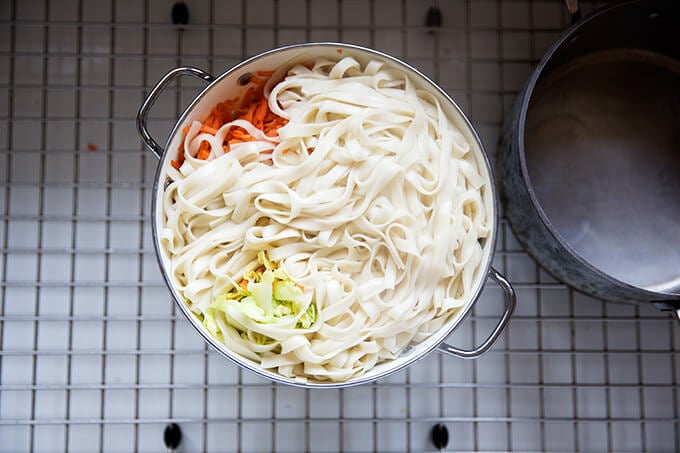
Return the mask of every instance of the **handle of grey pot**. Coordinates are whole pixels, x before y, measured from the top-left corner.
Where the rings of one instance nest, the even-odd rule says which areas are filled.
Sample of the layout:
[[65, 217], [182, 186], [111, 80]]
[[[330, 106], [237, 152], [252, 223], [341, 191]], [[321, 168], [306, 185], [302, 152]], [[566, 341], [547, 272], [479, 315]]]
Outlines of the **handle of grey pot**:
[[680, 301], [655, 301], [651, 303], [653, 303], [656, 308], [663, 312], [670, 312], [672, 317], [680, 323]]
[[565, 0], [566, 7], [571, 18], [571, 23], [573, 24], [579, 21], [582, 16], [580, 7], [579, 0]]
[[440, 352], [462, 358], [475, 358], [480, 356], [490, 349], [505, 329], [515, 309], [516, 303], [516, 294], [509, 281], [501, 274], [492, 267], [487, 275], [491, 278], [501, 287], [504, 292], [505, 309], [502, 317], [488, 338], [482, 344], [471, 350], [465, 350], [454, 347], [443, 342], [438, 348]]
[[196, 67], [185, 66], [176, 68], [171, 70], [161, 78], [149, 93], [141, 106], [137, 116], [137, 125], [138, 131], [147, 148], [153, 152], [159, 159], [163, 153], [163, 148], [150, 134], [147, 128], [147, 117], [150, 110], [165, 87], [176, 78], [187, 75], [199, 78], [209, 83], [216, 79], [212, 75]]

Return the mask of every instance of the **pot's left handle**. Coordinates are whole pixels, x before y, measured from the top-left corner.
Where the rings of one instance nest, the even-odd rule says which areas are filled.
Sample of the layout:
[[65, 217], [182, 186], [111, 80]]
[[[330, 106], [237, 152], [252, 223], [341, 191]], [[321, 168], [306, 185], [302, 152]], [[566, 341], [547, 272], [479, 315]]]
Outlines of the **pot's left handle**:
[[503, 332], [508, 324], [516, 306], [516, 294], [509, 281], [501, 274], [492, 267], [487, 275], [491, 278], [501, 287], [504, 292], [505, 309], [503, 315], [493, 331], [485, 341], [480, 345], [470, 350], [465, 350], [457, 348], [445, 343], [438, 346], [438, 351], [461, 358], [475, 358], [480, 356], [490, 349]]
[[151, 108], [165, 87], [176, 78], [187, 75], [199, 78], [209, 83], [216, 79], [212, 75], [196, 67], [185, 66], [173, 69], [163, 76], [152, 89], [147, 96], [139, 110], [137, 117], [137, 125], [138, 131], [147, 148], [153, 152], [159, 158], [162, 156], [164, 149], [150, 134], [147, 128], [147, 117]]

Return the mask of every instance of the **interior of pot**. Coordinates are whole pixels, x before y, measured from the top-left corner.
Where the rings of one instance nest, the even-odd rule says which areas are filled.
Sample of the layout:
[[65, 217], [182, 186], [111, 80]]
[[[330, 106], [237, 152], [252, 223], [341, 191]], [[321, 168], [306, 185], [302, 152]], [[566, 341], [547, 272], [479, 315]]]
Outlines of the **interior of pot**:
[[532, 92], [526, 113], [524, 136], [525, 175], [545, 216], [567, 246], [596, 269], [623, 283], [654, 292], [680, 294], [680, 205], [677, 201], [680, 190], [680, 93], [680, 13], [677, 2], [649, 1], [627, 3], [598, 14], [576, 28], [551, 55]]
[[[479, 139], [469, 122], [454, 102], [428, 79], [411, 67], [391, 57], [365, 48], [335, 43], [322, 43], [290, 46], [265, 53], [248, 60], [223, 74], [203, 91], [181, 116], [169, 137], [157, 174], [157, 185], [154, 200], [154, 241], [165, 280], [171, 290], [176, 302], [193, 326], [209, 343], [223, 355], [245, 368], [259, 375], [275, 381], [293, 385], [328, 388], [354, 385], [374, 380], [392, 373], [416, 361], [431, 351], [447, 337], [465, 316], [482, 290], [493, 255], [496, 233], [497, 211], [496, 199], [490, 166]], [[361, 376], [342, 382], [330, 382], [298, 381], [264, 369], [257, 363], [232, 352], [228, 347], [211, 336], [196, 317], [192, 315], [168, 273], [169, 260], [166, 252], [160, 244], [158, 233], [163, 227], [163, 217], [161, 205], [167, 172], [181, 142], [181, 130], [193, 121], [205, 119], [217, 103], [243, 94], [245, 88], [242, 82], [258, 71], [274, 71], [281, 67], [288, 67], [294, 62], [313, 60], [321, 57], [335, 59], [350, 55], [362, 64], [374, 59], [378, 59], [407, 72], [418, 87], [428, 90], [438, 98], [446, 114], [465, 137], [472, 149], [482, 176], [488, 183], [482, 195], [493, 230], [483, 245], [483, 258], [474, 279], [474, 293], [463, 307], [439, 330], [424, 341], [405, 351], [399, 358], [379, 364]]]

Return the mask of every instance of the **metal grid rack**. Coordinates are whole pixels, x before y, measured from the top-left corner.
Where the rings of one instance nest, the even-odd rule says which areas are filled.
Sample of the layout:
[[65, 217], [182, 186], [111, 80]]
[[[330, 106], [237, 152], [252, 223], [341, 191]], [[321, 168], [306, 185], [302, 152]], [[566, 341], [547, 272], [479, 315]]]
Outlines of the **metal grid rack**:
[[[432, 30], [422, 25], [429, 2], [414, 0], [189, 0], [190, 23], [180, 29], [170, 23], [171, 0], [6, 0], [0, 7], [0, 451], [160, 451], [164, 426], [171, 421], [180, 425], [184, 435], [179, 451], [431, 451], [429, 432], [434, 423], [445, 422], [451, 434], [451, 450], [680, 451], [679, 407], [680, 337], [676, 324], [651, 307], [603, 303], [575, 292], [543, 273], [515, 241], [503, 220], [494, 265], [509, 276], [518, 293], [519, 307], [509, 329], [492, 351], [478, 360], [464, 361], [432, 354], [404, 372], [374, 384], [342, 390], [310, 391], [275, 385], [244, 372], [214, 354], [176, 313], [159, 275], [150, 238], [149, 209], [156, 159], [142, 148], [134, 127], [135, 114], [147, 89], [172, 66], [192, 64], [218, 74], [251, 54], [279, 45], [307, 41], [336, 40], [366, 45], [402, 58], [434, 78], [466, 110], [493, 159], [503, 115], [535, 63], [568, 22], [559, 0], [500, 1], [440, 0], [444, 26]], [[452, 344], [468, 347], [486, 337], [501, 312], [501, 292], [490, 283], [467, 321], [449, 339]], [[184, 83], [160, 101], [152, 121], [158, 138], [167, 133], [185, 103], [195, 95], [201, 84]]]

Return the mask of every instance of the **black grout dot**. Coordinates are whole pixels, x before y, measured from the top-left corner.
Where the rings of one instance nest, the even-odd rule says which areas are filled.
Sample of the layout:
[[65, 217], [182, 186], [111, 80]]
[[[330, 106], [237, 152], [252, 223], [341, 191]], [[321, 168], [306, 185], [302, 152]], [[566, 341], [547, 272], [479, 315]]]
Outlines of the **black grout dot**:
[[183, 2], [178, 2], [173, 5], [171, 13], [172, 23], [178, 25], [184, 25], [188, 24], [189, 18], [189, 11], [187, 5]]
[[431, 431], [431, 439], [434, 446], [441, 451], [445, 450], [446, 446], [448, 445], [449, 439], [449, 435], [447, 427], [443, 423], [439, 423], [434, 425]]
[[443, 16], [441, 10], [438, 6], [434, 5], [427, 10], [425, 21], [425, 25], [428, 27], [441, 27], [443, 20]]
[[182, 437], [182, 432], [179, 426], [174, 423], [169, 423], [166, 427], [163, 434], [163, 439], [165, 447], [171, 450], [175, 450], [180, 445]]

